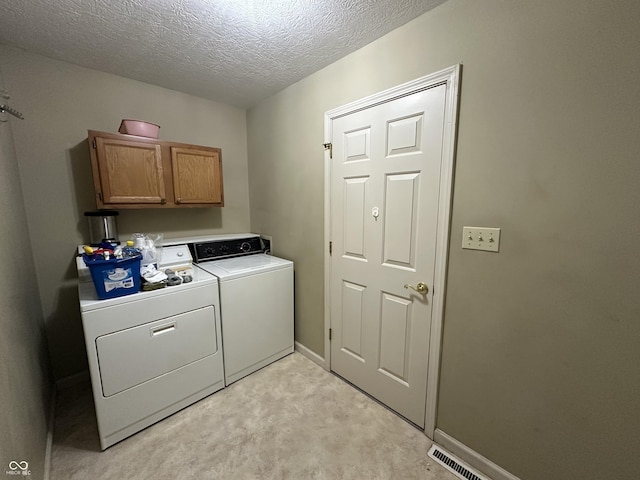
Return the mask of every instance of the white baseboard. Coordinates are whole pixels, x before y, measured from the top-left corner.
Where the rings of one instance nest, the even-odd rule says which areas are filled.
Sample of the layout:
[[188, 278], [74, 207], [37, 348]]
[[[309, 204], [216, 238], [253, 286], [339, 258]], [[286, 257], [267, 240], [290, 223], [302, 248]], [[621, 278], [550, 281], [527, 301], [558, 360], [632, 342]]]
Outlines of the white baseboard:
[[325, 359], [308, 348], [296, 341], [294, 342], [295, 350], [307, 358], [326, 370], [327, 369]]
[[52, 385], [51, 400], [48, 424], [47, 438], [45, 454], [43, 480], [50, 480], [52, 457], [53, 437], [54, 433], [55, 417], [57, 394], [57, 390], [55, 385]]
[[437, 428], [434, 433], [434, 441], [444, 449], [484, 474], [488, 476], [493, 480], [520, 480], [520, 479], [470, 448], [444, 432]]
[[89, 381], [90, 377], [88, 369], [77, 373], [57, 380], [55, 385], [57, 389], [65, 389], [77, 385], [86, 381]]

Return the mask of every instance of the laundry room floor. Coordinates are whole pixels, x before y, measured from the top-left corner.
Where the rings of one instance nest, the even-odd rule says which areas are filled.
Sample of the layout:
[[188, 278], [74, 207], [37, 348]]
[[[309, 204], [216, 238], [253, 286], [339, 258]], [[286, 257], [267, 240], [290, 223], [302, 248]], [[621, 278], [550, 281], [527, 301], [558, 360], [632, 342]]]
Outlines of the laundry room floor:
[[457, 478], [426, 456], [432, 442], [421, 432], [375, 401], [298, 353], [294, 353], [105, 450], [100, 450], [90, 385], [88, 381], [63, 389], [58, 393], [50, 480], [89, 479], [101, 480], [144, 479], [166, 480], [183, 479], [297, 479], [392, 479], [453, 480]]

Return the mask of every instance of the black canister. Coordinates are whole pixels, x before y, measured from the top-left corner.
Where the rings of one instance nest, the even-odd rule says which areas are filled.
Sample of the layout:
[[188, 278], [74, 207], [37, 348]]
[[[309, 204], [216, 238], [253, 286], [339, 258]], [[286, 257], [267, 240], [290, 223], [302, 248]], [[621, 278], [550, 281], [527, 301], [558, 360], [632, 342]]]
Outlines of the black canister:
[[118, 239], [116, 223], [116, 217], [119, 213], [117, 211], [109, 210], [103, 210], [99, 211], [95, 211], [85, 212], [84, 215], [88, 218], [89, 226], [90, 246], [96, 246], [104, 241], [110, 243], [119, 243], [117, 239]]

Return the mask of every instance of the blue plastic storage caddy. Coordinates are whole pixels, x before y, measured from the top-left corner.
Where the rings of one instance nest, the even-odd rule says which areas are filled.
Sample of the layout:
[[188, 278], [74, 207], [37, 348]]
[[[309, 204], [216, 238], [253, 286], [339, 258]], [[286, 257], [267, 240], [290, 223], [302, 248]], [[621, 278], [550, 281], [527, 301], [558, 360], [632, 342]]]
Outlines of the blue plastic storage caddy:
[[91, 275], [99, 299], [106, 299], [118, 297], [136, 293], [140, 291], [140, 267], [142, 255], [120, 259], [111, 258], [113, 259], [106, 260], [98, 256], [94, 257], [83, 253], [83, 260], [90, 270]]

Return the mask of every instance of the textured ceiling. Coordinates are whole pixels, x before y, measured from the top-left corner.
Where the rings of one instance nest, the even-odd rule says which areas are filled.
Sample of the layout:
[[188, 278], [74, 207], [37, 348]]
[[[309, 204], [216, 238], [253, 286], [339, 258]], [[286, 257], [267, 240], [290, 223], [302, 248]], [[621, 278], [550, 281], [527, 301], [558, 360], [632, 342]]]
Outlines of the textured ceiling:
[[365, 45], [440, 4], [446, 0], [2, 0], [0, 15], [0, 43], [16, 46], [39, 54], [217, 101], [246, 108]]

